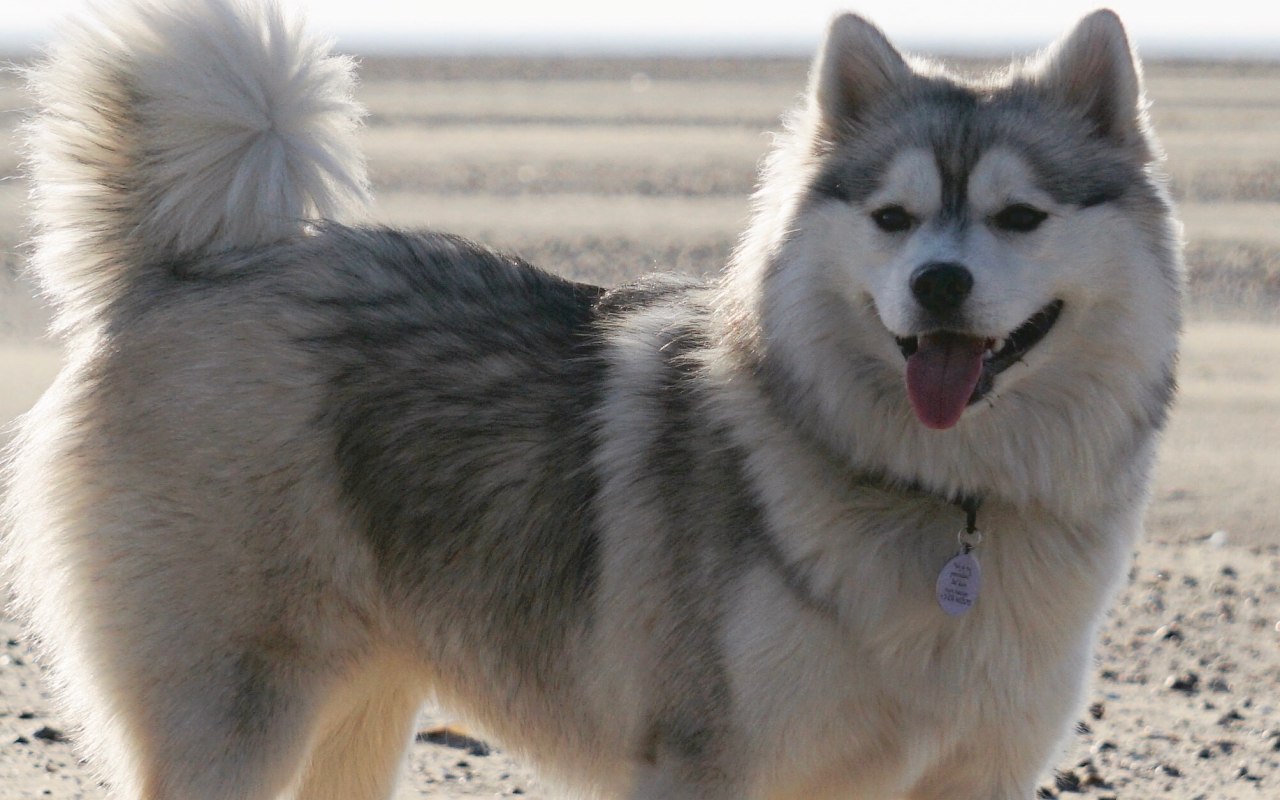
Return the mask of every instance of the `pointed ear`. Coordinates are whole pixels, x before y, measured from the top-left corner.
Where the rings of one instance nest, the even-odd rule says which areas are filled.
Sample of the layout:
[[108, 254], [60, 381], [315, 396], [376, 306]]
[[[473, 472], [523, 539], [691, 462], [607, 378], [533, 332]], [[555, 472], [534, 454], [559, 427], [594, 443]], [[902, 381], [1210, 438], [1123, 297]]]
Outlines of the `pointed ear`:
[[1122, 147], [1135, 149], [1146, 162], [1153, 156], [1146, 132], [1145, 106], [1140, 67], [1118, 16], [1107, 8], [1093, 12], [1079, 21], [1074, 29], [1045, 53], [1033, 82], [1065, 104], [1078, 110], [1094, 127], [1096, 134]]
[[850, 122], [856, 119], [875, 101], [911, 78], [912, 71], [903, 58], [878, 28], [854, 14], [843, 14], [832, 21], [822, 48], [815, 61], [811, 79], [811, 93], [816, 103], [824, 135], [836, 139]]

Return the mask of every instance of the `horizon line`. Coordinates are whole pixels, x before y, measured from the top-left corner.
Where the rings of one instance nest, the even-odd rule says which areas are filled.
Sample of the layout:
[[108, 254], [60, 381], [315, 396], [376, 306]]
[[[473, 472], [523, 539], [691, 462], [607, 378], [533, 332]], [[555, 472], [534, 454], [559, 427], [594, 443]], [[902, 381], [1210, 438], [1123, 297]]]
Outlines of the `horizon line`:
[[[459, 33], [420, 35], [416, 33], [389, 34], [360, 31], [331, 36], [336, 51], [363, 56], [462, 57], [606, 57], [629, 58], [666, 57], [713, 58], [811, 58], [820, 43], [819, 37], [760, 34], [736, 36], [631, 34], [532, 36], [525, 34]], [[1159, 36], [1137, 41], [1139, 55], [1146, 60], [1242, 61], [1280, 63], [1280, 54], [1272, 37], [1243, 35], [1226, 37], [1185, 39]], [[1022, 34], [982, 39], [916, 35], [896, 38], [905, 52], [922, 56], [1005, 59], [1033, 54], [1047, 44]], [[0, 55], [10, 58], [38, 55], [52, 38], [52, 33], [28, 31], [0, 31]]]

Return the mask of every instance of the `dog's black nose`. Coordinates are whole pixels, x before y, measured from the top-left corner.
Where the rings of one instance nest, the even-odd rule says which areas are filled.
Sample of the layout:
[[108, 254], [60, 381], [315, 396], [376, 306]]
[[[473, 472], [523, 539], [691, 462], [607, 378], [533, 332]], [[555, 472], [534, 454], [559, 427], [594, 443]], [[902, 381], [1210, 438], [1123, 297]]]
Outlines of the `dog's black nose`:
[[910, 286], [913, 295], [923, 308], [934, 313], [943, 313], [956, 310], [968, 296], [973, 284], [972, 274], [961, 264], [946, 262], [932, 262], [919, 267], [911, 277]]

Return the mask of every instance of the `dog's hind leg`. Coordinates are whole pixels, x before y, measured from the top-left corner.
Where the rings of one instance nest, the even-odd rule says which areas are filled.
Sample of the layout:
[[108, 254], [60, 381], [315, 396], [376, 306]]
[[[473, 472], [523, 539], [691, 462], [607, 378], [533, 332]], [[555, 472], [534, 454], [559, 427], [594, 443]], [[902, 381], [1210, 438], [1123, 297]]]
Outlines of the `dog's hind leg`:
[[279, 798], [377, 800], [388, 796], [422, 693], [417, 684], [406, 684], [404, 674], [368, 667], [375, 647], [366, 641], [334, 648], [316, 647], [285, 637], [223, 637], [211, 626], [200, 626], [196, 636], [181, 633], [175, 625], [163, 642], [120, 638], [109, 646], [102, 638], [91, 648], [63, 648], [62, 669], [72, 669], [84, 739], [118, 800], [275, 800]]
[[318, 728], [316, 741], [299, 778], [294, 800], [384, 800], [390, 796], [397, 779], [423, 696], [420, 688], [404, 679], [404, 673], [380, 664], [377, 668], [359, 671], [327, 701]]
[[273, 800], [284, 795], [299, 773], [317, 728], [321, 699], [333, 681], [313, 672], [298, 671], [254, 657], [241, 655], [207, 661], [189, 670], [140, 669], [115, 682], [103, 696], [90, 723], [100, 723], [92, 738], [115, 740], [105, 744], [107, 778], [120, 800]]

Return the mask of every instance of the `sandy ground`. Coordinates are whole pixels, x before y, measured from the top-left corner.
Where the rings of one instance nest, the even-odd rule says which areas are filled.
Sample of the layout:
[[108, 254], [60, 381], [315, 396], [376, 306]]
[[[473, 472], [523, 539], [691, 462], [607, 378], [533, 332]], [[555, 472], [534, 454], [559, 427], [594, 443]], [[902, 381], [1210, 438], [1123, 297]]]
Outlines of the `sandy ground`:
[[[1276, 66], [1173, 64], [1148, 69], [1155, 114], [1189, 230], [1194, 314], [1185, 342], [1180, 395], [1158, 467], [1146, 539], [1099, 642], [1093, 686], [1054, 769], [1043, 776], [1041, 797], [1206, 800], [1280, 797], [1280, 323], [1280, 78]], [[376, 61], [365, 64], [362, 96], [372, 112], [365, 134], [383, 222], [444, 227], [518, 250], [534, 262], [579, 279], [613, 283], [652, 268], [705, 271], [722, 263], [745, 216], [755, 167], [778, 117], [803, 85], [804, 64], [791, 61], [489, 61]], [[68, 726], [43, 690], [38, 669], [14, 624], [0, 618], [0, 798], [105, 798], [65, 737]], [[424, 713], [397, 799], [513, 796], [552, 798], [560, 794], [502, 751], [441, 730], [467, 731], [465, 722], [434, 708]], [[0, 425], [27, 408], [56, 372], [58, 353], [36, 339], [45, 315], [10, 271], [20, 259], [22, 183], [9, 180], [0, 189]], [[0, 75], [0, 124], [11, 128], [24, 101]], [[15, 171], [13, 150], [0, 140], [0, 176]]]

